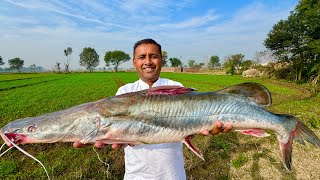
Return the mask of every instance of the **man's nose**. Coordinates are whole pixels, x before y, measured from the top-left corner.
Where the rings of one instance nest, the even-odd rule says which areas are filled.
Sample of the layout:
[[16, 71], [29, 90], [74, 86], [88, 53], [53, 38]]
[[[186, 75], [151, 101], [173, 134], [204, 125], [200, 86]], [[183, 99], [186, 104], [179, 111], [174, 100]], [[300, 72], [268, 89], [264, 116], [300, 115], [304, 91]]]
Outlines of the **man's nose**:
[[151, 64], [152, 62], [151, 58], [148, 56], [146, 56], [145, 61], [144, 63], [147, 64]]

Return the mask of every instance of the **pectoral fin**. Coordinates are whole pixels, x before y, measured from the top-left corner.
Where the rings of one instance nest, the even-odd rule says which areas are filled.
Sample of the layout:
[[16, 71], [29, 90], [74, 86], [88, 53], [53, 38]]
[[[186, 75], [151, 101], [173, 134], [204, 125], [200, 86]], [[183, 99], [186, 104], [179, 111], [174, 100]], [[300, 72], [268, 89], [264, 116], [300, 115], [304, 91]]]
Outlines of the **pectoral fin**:
[[195, 154], [200, 158], [205, 161], [204, 157], [203, 156], [199, 150], [193, 145], [191, 141], [192, 137], [193, 136], [187, 136], [183, 141], [184, 144]]
[[249, 129], [235, 130], [236, 131], [240, 132], [241, 134], [248, 135], [256, 137], [266, 137], [271, 135], [267, 133], [263, 130], [258, 128], [252, 128], [254, 129]]

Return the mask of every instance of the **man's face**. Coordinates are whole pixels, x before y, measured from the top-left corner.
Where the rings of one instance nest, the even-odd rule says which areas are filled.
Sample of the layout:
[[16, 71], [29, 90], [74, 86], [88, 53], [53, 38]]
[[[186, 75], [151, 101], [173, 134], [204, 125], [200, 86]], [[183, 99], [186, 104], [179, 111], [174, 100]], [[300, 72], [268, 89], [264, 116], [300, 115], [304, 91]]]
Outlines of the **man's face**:
[[134, 53], [133, 64], [138, 74], [141, 79], [142, 80], [148, 84], [151, 85], [159, 78], [162, 64], [162, 57], [161, 52], [159, 52], [158, 46], [154, 44], [142, 44], [138, 46], [137, 46]]

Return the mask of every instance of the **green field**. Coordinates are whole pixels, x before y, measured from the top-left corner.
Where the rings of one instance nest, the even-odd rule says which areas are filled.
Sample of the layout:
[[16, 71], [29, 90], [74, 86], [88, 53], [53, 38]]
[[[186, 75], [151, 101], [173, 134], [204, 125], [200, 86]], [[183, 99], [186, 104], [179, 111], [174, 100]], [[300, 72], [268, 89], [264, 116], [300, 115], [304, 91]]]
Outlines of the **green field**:
[[[320, 179], [320, 150], [310, 145], [304, 146], [294, 142], [293, 159], [293, 172], [290, 174], [285, 171], [280, 162], [280, 156], [275, 136], [264, 138], [255, 138], [242, 135], [234, 132], [215, 136], [198, 136], [193, 140], [205, 157], [206, 161], [202, 161], [194, 155], [186, 148], [184, 149], [186, 170], [188, 179]], [[16, 119], [35, 116], [64, 109], [87, 102], [93, 101], [114, 95], [120, 86], [138, 79], [137, 73], [84, 73], [62, 74], [0, 74], [0, 127]], [[259, 82], [269, 89], [273, 97], [273, 105], [267, 109], [273, 112], [291, 114], [297, 117], [320, 136], [320, 94], [312, 96], [304, 85], [275, 80], [256, 78], [244, 78], [239, 76], [173, 73], [162, 73], [162, 77], [181, 82], [185, 87], [192, 87], [202, 92], [217, 90], [235, 84], [248, 81]], [[122, 179], [124, 172], [123, 150], [114, 151], [109, 147], [104, 150], [97, 150], [102, 160], [108, 162], [110, 166], [108, 173], [106, 166], [99, 161], [96, 154], [90, 146], [85, 148], [74, 149], [71, 143], [57, 143], [53, 144], [32, 144], [19, 146], [41, 161], [46, 167], [52, 179], [108, 179]], [[0, 158], [0, 179], [47, 179], [43, 168], [35, 161], [15, 149], [14, 148]]]

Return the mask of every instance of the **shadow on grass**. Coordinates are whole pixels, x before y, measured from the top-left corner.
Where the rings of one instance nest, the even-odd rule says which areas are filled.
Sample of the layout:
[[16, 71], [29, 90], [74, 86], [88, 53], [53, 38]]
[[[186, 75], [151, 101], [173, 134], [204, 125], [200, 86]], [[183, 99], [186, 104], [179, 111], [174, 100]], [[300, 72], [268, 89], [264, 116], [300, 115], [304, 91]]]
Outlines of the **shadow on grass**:
[[261, 159], [265, 159], [269, 161], [279, 172], [281, 172], [282, 179], [284, 179], [297, 180], [296, 175], [296, 173], [288, 173], [284, 168], [282, 163], [278, 163], [276, 159], [271, 156], [271, 151], [267, 149], [261, 149], [260, 152], [257, 152], [252, 155], [253, 162], [252, 163], [250, 172], [251, 174], [252, 179], [257, 180], [265, 179], [261, 176], [261, 172], [259, 162]]
[[234, 144], [238, 144], [237, 136], [233, 133], [229, 133], [228, 135], [218, 135], [213, 137], [211, 136], [201, 137], [201, 141], [195, 142], [203, 153], [204, 157], [207, 161], [203, 161], [199, 159], [196, 159], [187, 153], [186, 163], [186, 167], [187, 179], [230, 179], [230, 167], [231, 155]]
[[[239, 143], [238, 133], [232, 132], [231, 133], [218, 135], [213, 137], [203, 137], [195, 139], [195, 143], [203, 153], [206, 161], [203, 161], [198, 158], [187, 149], [185, 149], [185, 166], [187, 175], [187, 179], [191, 180], [194, 179], [220, 179], [224, 180], [240, 177], [231, 177], [231, 167], [236, 169], [240, 168], [246, 164], [247, 170], [238, 170], [242, 173], [245, 173], [255, 180], [265, 179], [269, 175], [263, 175], [261, 169], [265, 166], [259, 161], [266, 160], [282, 175], [278, 178], [297, 180], [295, 171], [289, 173], [286, 171], [281, 163], [279, 163], [280, 159], [280, 155], [275, 157], [270, 149], [262, 147], [262, 144], [275, 143], [277, 142], [273, 139], [267, 138], [255, 139], [251, 141], [249, 140], [244, 143]], [[230, 158], [235, 155], [236, 158]]]

